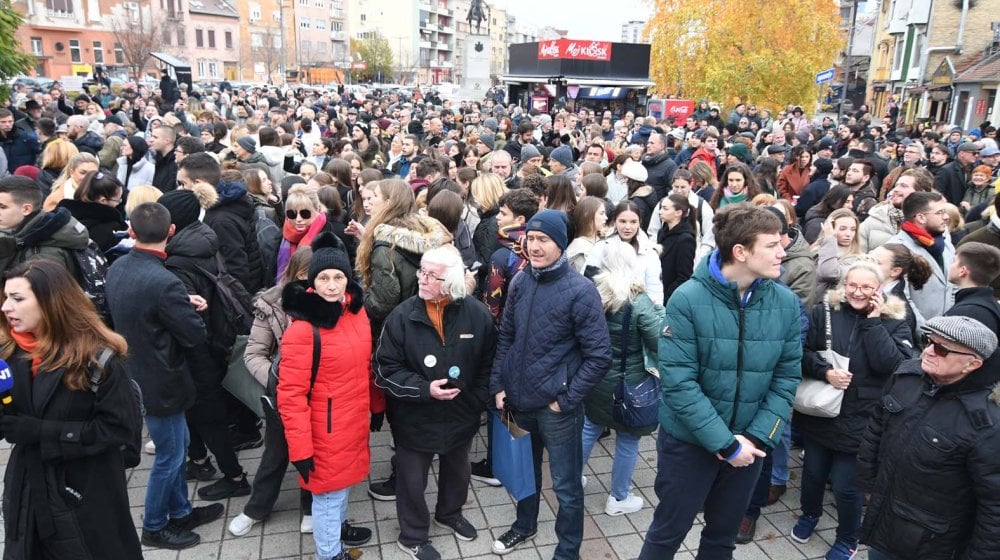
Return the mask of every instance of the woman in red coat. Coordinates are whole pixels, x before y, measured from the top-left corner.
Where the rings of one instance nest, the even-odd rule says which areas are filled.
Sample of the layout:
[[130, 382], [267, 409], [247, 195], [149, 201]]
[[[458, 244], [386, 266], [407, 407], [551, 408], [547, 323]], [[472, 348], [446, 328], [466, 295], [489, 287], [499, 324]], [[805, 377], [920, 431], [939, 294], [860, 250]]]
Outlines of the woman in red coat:
[[282, 338], [277, 393], [278, 409], [284, 425], [290, 460], [299, 472], [301, 486], [313, 494], [312, 510], [317, 559], [342, 560], [347, 558], [341, 542], [341, 524], [346, 518], [350, 487], [366, 478], [369, 470], [369, 385], [372, 344], [370, 325], [363, 306], [363, 293], [353, 277], [349, 259], [330, 232], [316, 238], [306, 281], [290, 282], [282, 291], [282, 307], [293, 320]]

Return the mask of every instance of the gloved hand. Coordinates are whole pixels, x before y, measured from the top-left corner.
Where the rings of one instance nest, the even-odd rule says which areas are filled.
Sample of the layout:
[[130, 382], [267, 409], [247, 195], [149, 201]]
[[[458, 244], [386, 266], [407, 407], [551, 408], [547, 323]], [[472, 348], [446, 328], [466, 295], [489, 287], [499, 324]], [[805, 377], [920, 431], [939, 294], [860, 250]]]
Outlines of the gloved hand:
[[382, 429], [384, 422], [385, 415], [384, 411], [379, 413], [372, 413], [370, 423], [370, 432], [378, 432]]
[[40, 442], [43, 421], [36, 417], [23, 415], [5, 414], [0, 419], [0, 432], [8, 442], [15, 444], [28, 444]]
[[309, 483], [309, 474], [315, 470], [315, 466], [313, 457], [309, 457], [298, 461], [293, 461], [292, 463], [299, 473], [305, 483]]

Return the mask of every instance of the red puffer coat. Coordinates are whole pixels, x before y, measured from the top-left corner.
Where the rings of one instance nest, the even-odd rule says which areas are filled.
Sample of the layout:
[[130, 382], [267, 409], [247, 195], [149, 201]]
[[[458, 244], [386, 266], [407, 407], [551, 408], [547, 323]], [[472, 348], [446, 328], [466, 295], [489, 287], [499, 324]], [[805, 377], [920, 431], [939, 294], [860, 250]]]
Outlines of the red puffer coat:
[[[372, 343], [370, 326], [363, 304], [363, 294], [356, 284], [349, 284], [346, 304], [327, 302], [309, 288], [305, 282], [291, 282], [282, 292], [282, 307], [293, 320], [282, 339], [277, 392], [278, 407], [285, 429], [290, 462], [314, 457], [315, 468], [307, 484], [300, 479], [300, 486], [313, 493], [324, 493], [344, 489], [365, 479], [369, 471], [369, 386]], [[314, 326], [319, 328], [321, 344], [320, 364], [311, 396], [307, 401], [312, 367]]]

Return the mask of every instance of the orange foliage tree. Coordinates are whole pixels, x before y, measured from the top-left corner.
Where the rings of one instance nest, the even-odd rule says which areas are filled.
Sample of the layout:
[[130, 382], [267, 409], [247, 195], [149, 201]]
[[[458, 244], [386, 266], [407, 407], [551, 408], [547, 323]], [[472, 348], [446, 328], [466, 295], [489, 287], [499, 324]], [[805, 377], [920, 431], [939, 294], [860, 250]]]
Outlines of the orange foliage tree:
[[779, 2], [756, 0], [650, 0], [655, 12], [646, 27], [645, 34], [651, 41], [651, 77], [660, 92], [675, 93], [688, 98], [707, 98], [721, 102], [753, 102], [766, 107], [782, 107], [789, 103], [812, 107], [818, 93], [814, 80], [816, 73], [830, 68], [846, 46], [846, 34], [840, 30], [840, 14], [835, 0], [783, 0]]

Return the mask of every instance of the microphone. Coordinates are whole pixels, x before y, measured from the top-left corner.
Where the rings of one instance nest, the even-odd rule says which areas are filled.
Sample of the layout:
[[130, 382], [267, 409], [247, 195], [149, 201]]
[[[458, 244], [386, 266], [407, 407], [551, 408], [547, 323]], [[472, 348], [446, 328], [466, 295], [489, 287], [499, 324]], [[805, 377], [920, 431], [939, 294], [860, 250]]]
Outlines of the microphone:
[[5, 409], [12, 404], [12, 396], [10, 392], [14, 384], [13, 376], [10, 367], [4, 360], [0, 359], [0, 403]]

